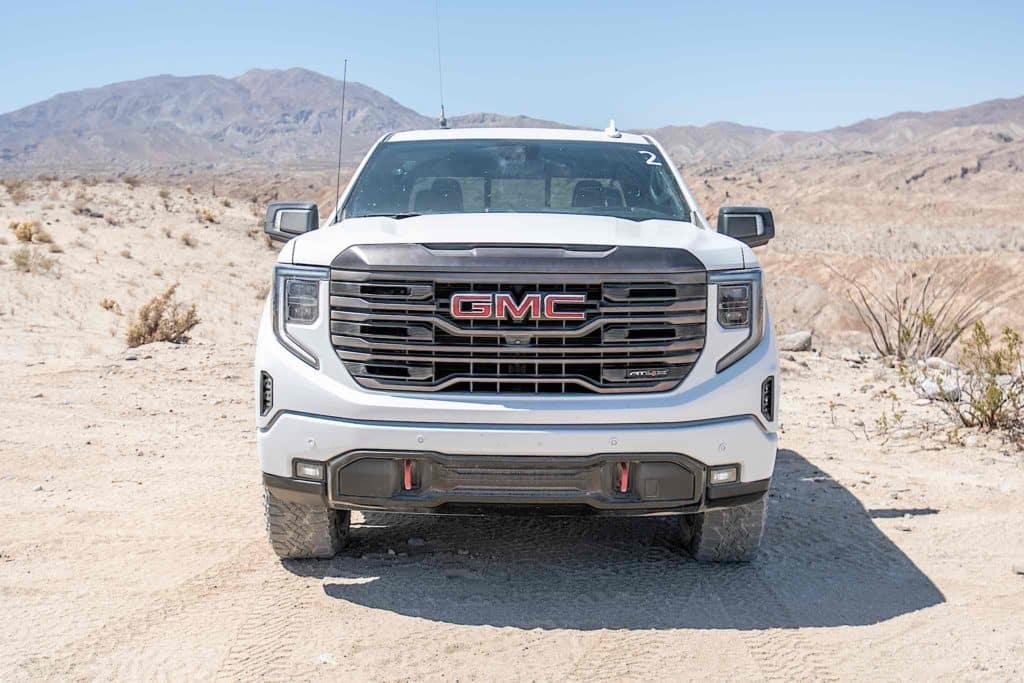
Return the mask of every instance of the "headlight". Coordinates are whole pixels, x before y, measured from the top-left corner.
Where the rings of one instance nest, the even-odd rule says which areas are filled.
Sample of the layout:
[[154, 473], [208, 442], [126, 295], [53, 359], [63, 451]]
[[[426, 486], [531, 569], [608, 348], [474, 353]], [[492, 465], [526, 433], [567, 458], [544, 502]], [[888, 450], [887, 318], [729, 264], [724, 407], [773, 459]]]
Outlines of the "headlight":
[[279, 342], [300, 359], [315, 368], [319, 368], [319, 361], [315, 354], [300, 342], [294, 333], [296, 326], [307, 327], [316, 323], [320, 315], [320, 292], [321, 282], [329, 280], [329, 269], [323, 268], [296, 266], [276, 266], [275, 271], [274, 299], [274, 331]]
[[749, 330], [747, 337], [719, 360], [716, 369], [720, 373], [737, 362], [758, 346], [764, 335], [764, 309], [762, 279], [762, 272], [758, 269], [718, 272], [710, 274], [709, 281], [717, 286], [717, 316], [719, 324], [726, 329], [745, 328]]

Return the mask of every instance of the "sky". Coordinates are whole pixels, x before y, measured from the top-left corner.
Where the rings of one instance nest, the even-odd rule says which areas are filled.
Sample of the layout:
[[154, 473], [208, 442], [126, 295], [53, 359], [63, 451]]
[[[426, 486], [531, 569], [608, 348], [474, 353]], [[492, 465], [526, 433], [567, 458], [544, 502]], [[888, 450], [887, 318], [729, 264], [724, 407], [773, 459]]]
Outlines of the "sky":
[[[948, 109], [994, 98], [1024, 96], [1024, 0], [993, 0], [717, 1], [631, 2], [439, 0], [444, 88], [448, 115], [484, 111], [528, 115], [571, 124], [604, 127], [612, 117], [622, 129], [730, 121], [776, 129], [819, 130], [900, 111]], [[0, 112], [12, 111], [58, 93], [159, 74], [236, 76], [251, 68], [303, 67], [341, 78], [343, 59], [349, 58], [349, 77], [379, 90], [418, 112], [434, 116], [439, 111], [434, 0], [395, 2], [223, 2], [184, 0], [158, 2], [0, 1]]]

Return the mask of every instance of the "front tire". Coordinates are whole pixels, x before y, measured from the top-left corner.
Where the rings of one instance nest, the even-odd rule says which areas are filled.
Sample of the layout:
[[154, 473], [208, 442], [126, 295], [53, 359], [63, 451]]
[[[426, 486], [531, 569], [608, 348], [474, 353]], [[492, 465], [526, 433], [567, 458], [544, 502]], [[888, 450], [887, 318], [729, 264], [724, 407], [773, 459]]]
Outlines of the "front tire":
[[349, 530], [350, 512], [329, 509], [325, 506], [304, 504], [285, 500], [275, 495], [272, 489], [264, 487], [264, 501], [267, 531], [271, 546], [277, 555], [284, 559], [330, 558], [337, 554], [344, 546]]
[[768, 497], [767, 493], [758, 500], [742, 505], [683, 516], [680, 520], [683, 545], [698, 562], [749, 562], [756, 557], [760, 548], [765, 526]]

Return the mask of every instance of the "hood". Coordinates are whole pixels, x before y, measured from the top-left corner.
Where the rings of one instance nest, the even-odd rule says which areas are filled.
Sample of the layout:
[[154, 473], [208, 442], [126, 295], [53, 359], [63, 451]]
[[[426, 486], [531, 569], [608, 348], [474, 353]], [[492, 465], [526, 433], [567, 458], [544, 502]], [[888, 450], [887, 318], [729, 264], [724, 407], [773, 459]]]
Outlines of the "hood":
[[302, 265], [328, 266], [337, 255], [352, 245], [398, 243], [525, 244], [635, 246], [685, 249], [698, 258], [708, 270], [734, 269], [755, 266], [757, 261], [749, 247], [729, 237], [679, 221], [649, 220], [640, 222], [612, 217], [561, 214], [495, 213], [437, 214], [397, 219], [382, 217], [351, 218], [294, 239], [280, 252], [279, 261]]

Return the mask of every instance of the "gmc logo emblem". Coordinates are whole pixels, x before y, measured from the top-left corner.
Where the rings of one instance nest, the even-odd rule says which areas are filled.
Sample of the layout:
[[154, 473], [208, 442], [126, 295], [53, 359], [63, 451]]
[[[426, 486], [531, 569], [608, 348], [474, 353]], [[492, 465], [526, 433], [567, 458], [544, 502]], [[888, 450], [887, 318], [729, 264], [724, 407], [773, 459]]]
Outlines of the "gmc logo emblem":
[[584, 304], [587, 297], [583, 294], [545, 294], [536, 293], [526, 294], [519, 302], [509, 293], [482, 294], [472, 293], [456, 293], [451, 296], [451, 314], [455, 319], [478, 320], [488, 319], [497, 320], [509, 318], [519, 321], [529, 318], [544, 320], [580, 321], [585, 319], [585, 311], [559, 311], [558, 306], [565, 304]]

